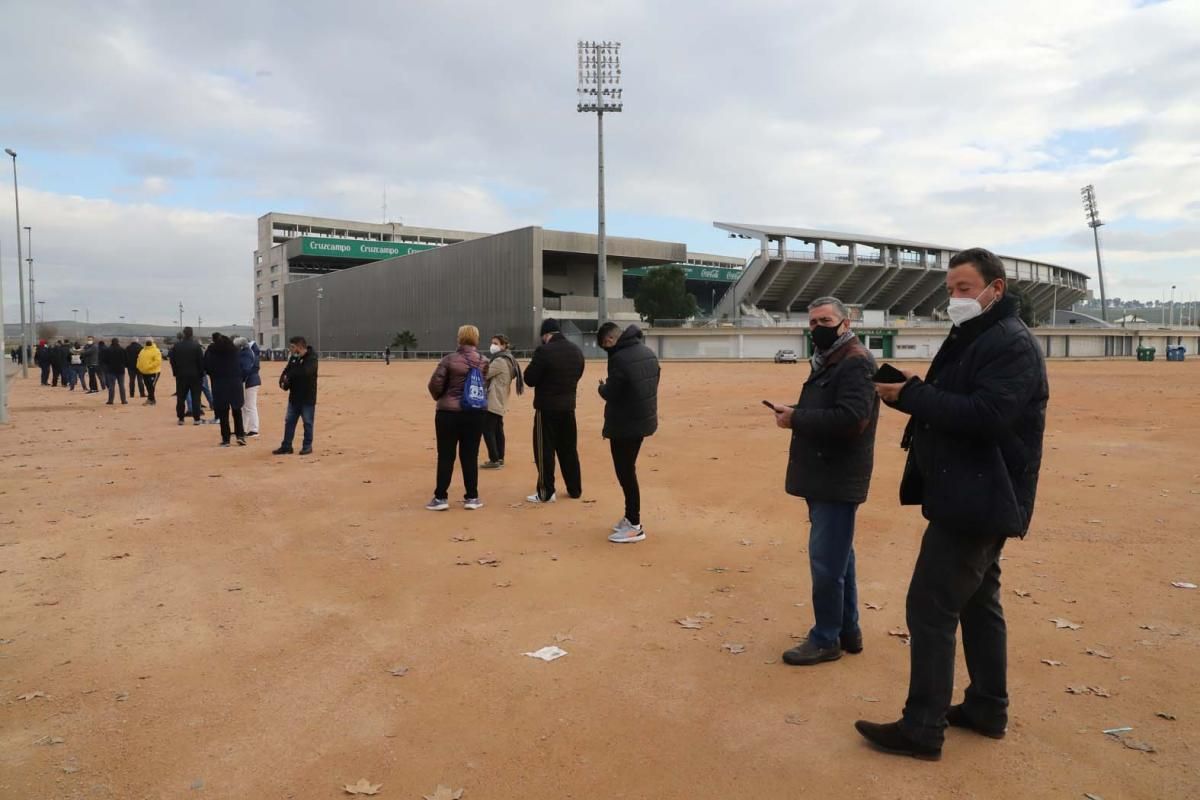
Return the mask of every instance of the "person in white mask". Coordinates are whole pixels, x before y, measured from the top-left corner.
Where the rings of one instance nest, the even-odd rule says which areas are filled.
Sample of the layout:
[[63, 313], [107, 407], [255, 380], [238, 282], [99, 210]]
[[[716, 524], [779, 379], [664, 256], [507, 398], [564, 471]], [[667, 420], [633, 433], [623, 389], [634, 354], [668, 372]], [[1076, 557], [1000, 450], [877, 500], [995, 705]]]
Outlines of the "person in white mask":
[[[951, 257], [946, 282], [953, 327], [923, 379], [907, 372], [903, 383], [876, 383], [876, 390], [883, 402], [910, 417], [901, 444], [909, 452], [900, 487], [901, 504], [920, 505], [927, 524], [908, 591], [906, 615], [910, 638], [910, 680], [908, 696], [900, 721], [882, 724], [859, 720], [855, 727], [864, 738], [886, 752], [930, 760], [940, 759], [946, 725], [963, 728], [993, 739], [1005, 737], [1009, 702], [1006, 680], [1006, 625], [1000, 601], [1000, 555], [1008, 538], [1025, 536], [1030, 527], [1041, 464], [1045, 414], [1049, 393], [1044, 357], [1033, 335], [1020, 319], [1018, 304], [1008, 293], [1004, 262], [988, 250], [973, 247]], [[951, 705], [954, 687], [956, 635], [960, 625], [969, 681], [962, 704]]]
[[523, 394], [524, 384], [520, 367], [509, 350], [510, 344], [508, 337], [501, 333], [492, 337], [490, 345], [490, 361], [486, 378], [488, 405], [484, 423], [484, 439], [488, 454], [488, 460], [480, 466], [484, 469], [498, 469], [504, 466], [506, 443], [504, 420], [512, 390], [514, 384], [518, 395]]

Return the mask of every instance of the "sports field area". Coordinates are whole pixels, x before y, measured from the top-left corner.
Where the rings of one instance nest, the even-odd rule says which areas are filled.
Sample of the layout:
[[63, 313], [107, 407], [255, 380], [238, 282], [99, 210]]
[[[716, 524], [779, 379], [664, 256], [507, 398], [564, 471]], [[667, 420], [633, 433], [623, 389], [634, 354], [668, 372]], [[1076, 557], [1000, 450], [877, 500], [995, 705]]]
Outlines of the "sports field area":
[[[789, 668], [778, 659], [811, 625], [805, 504], [782, 491], [789, 439], [759, 401], [794, 402], [809, 366], [754, 363], [663, 363], [659, 433], [647, 441], [639, 465], [647, 541], [622, 547], [605, 539], [623, 509], [601, 429], [603, 363], [590, 363], [580, 386], [579, 426], [584, 498], [531, 508], [530, 395], [512, 399], [507, 466], [481, 475], [482, 511], [425, 512], [434, 483], [434, 410], [425, 388], [433, 363], [321, 363], [314, 455], [276, 457], [286, 396], [273, 383], [281, 364], [263, 363], [262, 432], [247, 448], [220, 448], [216, 426], [176, 426], [168, 371], [156, 406], [104, 406], [91, 398], [14, 379], [10, 426], [0, 429], [0, 798], [337, 798], [364, 777], [385, 798], [420, 800], [441, 785], [471, 798], [1015, 798], [1188, 798], [1200, 788], [1200, 590], [1172, 586], [1200, 580], [1200, 363], [1050, 362], [1051, 395], [1038, 505], [1029, 537], [1006, 547], [1003, 596], [1009, 627], [1011, 724], [1003, 742], [951, 729], [940, 764], [873, 753], [852, 726], [857, 718], [889, 722], [899, 717], [909, 676], [903, 601], [923, 526], [918, 509], [898, 506], [903, 415], [882, 410], [871, 497], [858, 516], [857, 566], [866, 651], [817, 667]], [[550, 644], [569, 654], [550, 663], [523, 655]]]

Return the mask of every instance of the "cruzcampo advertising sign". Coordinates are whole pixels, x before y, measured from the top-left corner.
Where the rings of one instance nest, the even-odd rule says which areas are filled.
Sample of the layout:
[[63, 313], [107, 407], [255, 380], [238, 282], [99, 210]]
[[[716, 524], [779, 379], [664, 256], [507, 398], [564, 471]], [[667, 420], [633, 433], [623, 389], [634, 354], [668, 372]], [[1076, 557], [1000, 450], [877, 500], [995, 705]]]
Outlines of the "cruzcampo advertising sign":
[[[685, 272], [685, 280], [692, 281], [702, 281], [732, 283], [736, 281], [741, 274], [741, 270], [693, 265], [689, 264], [672, 264], [667, 266], [674, 266], [679, 267]], [[633, 277], [645, 277], [654, 266], [625, 269], [624, 274]]]
[[415, 252], [432, 249], [434, 245], [318, 237], [302, 237], [300, 255], [352, 259], [361, 261], [380, 260], [404, 256]]

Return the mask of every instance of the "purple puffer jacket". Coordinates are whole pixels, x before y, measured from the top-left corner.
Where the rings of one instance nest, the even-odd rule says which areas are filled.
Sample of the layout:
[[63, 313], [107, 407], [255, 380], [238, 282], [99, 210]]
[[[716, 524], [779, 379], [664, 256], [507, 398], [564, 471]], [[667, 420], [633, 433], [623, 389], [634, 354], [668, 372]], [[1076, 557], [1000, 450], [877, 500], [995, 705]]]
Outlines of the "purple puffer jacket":
[[429, 382], [428, 387], [431, 397], [437, 401], [436, 406], [437, 411], [462, 411], [461, 398], [470, 367], [479, 367], [482, 376], [486, 377], [487, 363], [474, 346], [465, 345], [459, 347], [456, 351], [445, 356], [438, 364]]

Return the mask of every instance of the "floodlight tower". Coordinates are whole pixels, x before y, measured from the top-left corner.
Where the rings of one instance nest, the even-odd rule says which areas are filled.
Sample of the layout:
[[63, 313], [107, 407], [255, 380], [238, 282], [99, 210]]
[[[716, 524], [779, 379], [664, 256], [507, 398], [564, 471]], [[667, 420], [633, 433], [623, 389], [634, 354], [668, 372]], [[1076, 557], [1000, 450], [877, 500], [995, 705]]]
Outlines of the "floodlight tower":
[[1102, 307], [1102, 320], [1107, 321], [1107, 308], [1098, 231], [1099, 227], [1104, 224], [1100, 219], [1093, 185], [1089, 184], [1080, 190], [1088, 226], [1093, 230]]
[[620, 42], [602, 41], [582, 41], [578, 41], [578, 112], [593, 112], [597, 113], [598, 149], [598, 319], [601, 324], [607, 319], [607, 267], [604, 186], [603, 113], [620, 113], [623, 107], [621, 87]]

